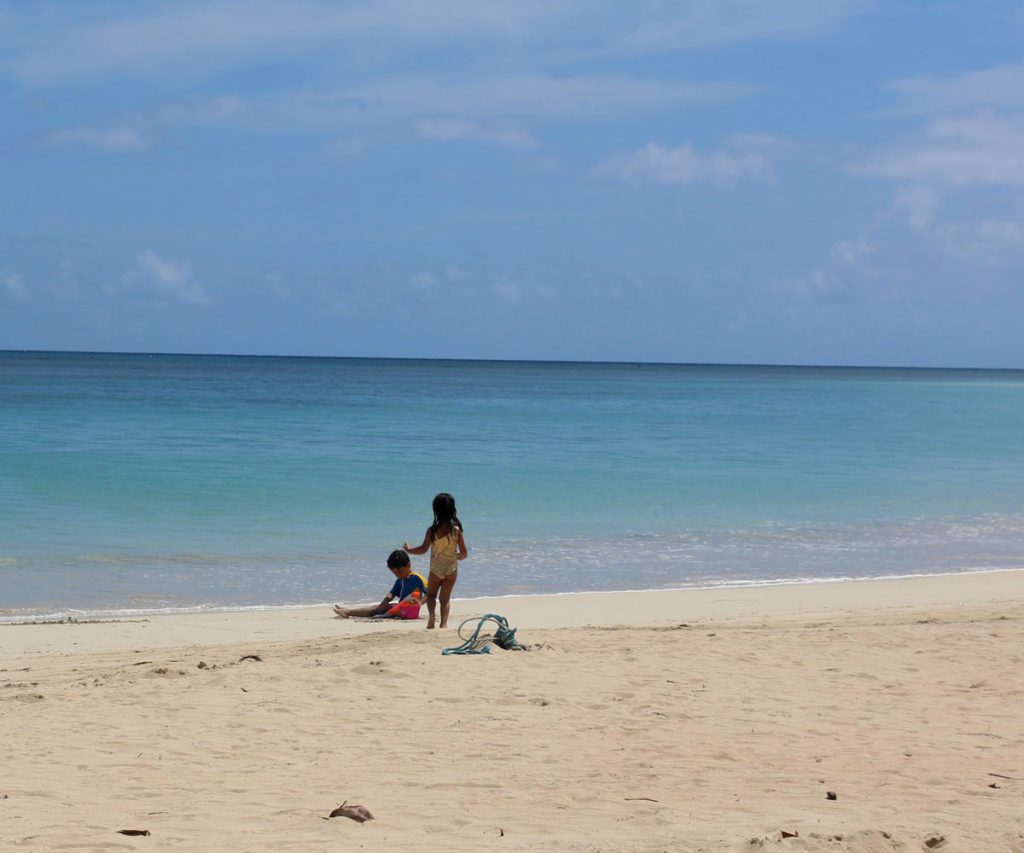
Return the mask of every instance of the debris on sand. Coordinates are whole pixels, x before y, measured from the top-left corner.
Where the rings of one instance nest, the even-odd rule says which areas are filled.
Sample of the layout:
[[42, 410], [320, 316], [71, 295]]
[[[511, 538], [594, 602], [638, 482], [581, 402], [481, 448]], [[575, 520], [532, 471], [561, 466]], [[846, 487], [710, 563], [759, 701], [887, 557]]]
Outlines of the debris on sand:
[[368, 820], [373, 820], [374, 817], [367, 807], [357, 804], [349, 804], [346, 800], [331, 812], [328, 817], [332, 818], [340, 816], [349, 818], [359, 823], [363, 823]]

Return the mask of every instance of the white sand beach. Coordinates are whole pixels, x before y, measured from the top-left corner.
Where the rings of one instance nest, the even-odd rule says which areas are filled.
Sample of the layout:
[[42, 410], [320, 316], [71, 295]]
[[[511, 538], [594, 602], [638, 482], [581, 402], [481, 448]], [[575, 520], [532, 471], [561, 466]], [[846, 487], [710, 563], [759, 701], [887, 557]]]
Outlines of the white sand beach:
[[[154, 617], [104, 622], [0, 626], [0, 844], [13, 850], [324, 850], [825, 851], [1024, 851], [1024, 572], [996, 572], [893, 580], [733, 589], [454, 600], [453, 622], [491, 611], [506, 616], [531, 651], [442, 657], [440, 648], [458, 642], [453, 630], [429, 632], [419, 623], [338, 620], [325, 608]], [[365, 805], [376, 819], [362, 824], [328, 814], [343, 801]], [[149, 836], [123, 836], [122, 829], [149, 831]]]

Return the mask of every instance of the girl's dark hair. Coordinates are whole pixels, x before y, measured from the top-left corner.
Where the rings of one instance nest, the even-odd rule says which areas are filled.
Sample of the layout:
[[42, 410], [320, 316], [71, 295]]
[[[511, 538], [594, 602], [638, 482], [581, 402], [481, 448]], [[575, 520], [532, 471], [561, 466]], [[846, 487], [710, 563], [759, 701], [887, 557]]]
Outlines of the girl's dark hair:
[[450, 532], [456, 529], [465, 530], [458, 516], [454, 497], [448, 493], [440, 493], [433, 498], [432, 506], [434, 517], [430, 530], [431, 540], [435, 539], [438, 531], [442, 527], [447, 526]]

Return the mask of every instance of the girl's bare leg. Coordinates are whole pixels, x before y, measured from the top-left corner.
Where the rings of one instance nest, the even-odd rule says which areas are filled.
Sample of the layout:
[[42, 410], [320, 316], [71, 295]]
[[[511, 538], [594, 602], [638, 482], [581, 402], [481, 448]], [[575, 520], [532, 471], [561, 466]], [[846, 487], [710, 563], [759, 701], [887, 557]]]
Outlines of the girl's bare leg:
[[440, 624], [441, 629], [447, 627], [450, 608], [450, 597], [457, 578], [457, 570], [441, 581], [439, 597], [441, 605]]
[[438, 593], [443, 583], [443, 579], [430, 572], [428, 579], [427, 594], [428, 620], [427, 629], [435, 629], [435, 611]]

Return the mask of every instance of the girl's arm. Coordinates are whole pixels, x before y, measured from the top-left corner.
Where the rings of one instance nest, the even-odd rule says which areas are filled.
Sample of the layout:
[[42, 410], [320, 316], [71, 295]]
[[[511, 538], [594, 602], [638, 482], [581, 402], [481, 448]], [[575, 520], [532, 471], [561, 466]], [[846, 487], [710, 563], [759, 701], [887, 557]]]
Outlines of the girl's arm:
[[427, 552], [430, 546], [430, 528], [428, 527], [425, 533], [424, 539], [421, 545], [413, 547], [408, 544], [407, 542], [403, 543], [404, 550], [411, 555], [421, 555]]
[[468, 556], [468, 548], [465, 542], [462, 530], [459, 528], [458, 537], [458, 550], [457, 557], [460, 561], [464, 559]]

